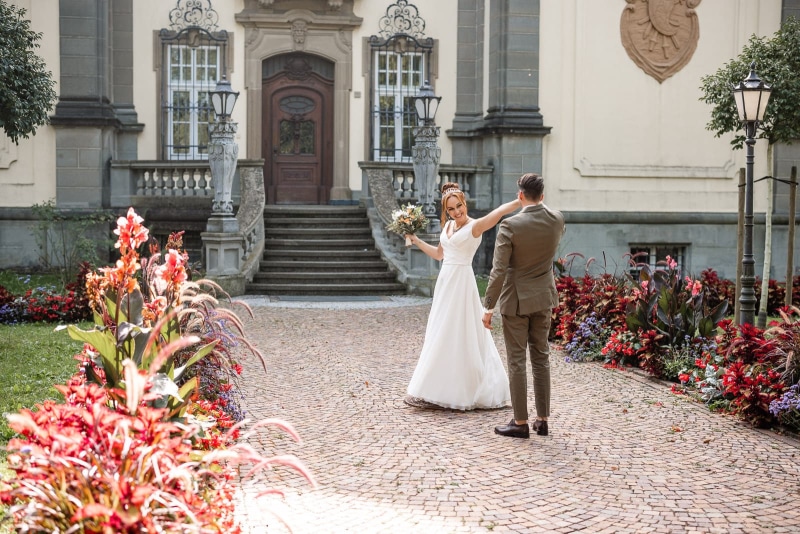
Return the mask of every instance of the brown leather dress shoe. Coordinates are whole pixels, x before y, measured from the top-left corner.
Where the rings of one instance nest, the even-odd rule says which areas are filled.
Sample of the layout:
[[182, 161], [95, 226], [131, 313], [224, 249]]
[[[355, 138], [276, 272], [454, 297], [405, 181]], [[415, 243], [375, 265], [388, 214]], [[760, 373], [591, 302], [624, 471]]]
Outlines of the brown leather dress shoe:
[[504, 436], [520, 438], [529, 438], [530, 434], [529, 430], [529, 426], [527, 423], [520, 425], [516, 424], [514, 419], [512, 419], [509, 424], [501, 426], [496, 426], [494, 430], [496, 434]]
[[545, 420], [535, 420], [531, 425], [532, 429], [537, 433], [537, 435], [543, 436], [547, 436], [549, 432], [548, 427], [548, 422]]

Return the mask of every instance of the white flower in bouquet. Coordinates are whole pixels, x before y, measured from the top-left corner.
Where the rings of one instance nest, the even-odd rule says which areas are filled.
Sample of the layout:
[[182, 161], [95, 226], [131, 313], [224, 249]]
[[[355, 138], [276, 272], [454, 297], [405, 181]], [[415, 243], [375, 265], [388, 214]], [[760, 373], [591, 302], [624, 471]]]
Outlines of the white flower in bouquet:
[[[387, 230], [406, 236], [415, 234], [426, 229], [429, 221], [422, 211], [422, 206], [411, 204], [406, 204], [399, 209], [392, 212], [392, 221], [386, 226]], [[409, 237], [406, 237], [405, 242], [406, 247], [410, 247], [412, 243]]]

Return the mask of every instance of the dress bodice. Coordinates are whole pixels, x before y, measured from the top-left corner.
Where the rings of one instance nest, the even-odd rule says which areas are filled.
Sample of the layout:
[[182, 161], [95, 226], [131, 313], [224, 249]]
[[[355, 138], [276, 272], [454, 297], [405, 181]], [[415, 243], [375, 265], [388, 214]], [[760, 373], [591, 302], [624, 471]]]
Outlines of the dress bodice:
[[[447, 225], [443, 229], [440, 238], [443, 250], [443, 264], [456, 265], [466, 265], [471, 266], [473, 257], [481, 242], [482, 236], [474, 237], [471, 229], [476, 220], [472, 220], [448, 237], [447, 232]], [[448, 224], [454, 224], [450, 221]]]

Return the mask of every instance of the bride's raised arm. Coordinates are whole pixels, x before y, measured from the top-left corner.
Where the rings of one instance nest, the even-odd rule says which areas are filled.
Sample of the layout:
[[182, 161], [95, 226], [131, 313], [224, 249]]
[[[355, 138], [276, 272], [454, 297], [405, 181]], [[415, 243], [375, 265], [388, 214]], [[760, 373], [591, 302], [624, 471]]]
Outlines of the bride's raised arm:
[[517, 198], [498, 207], [485, 216], [478, 219], [472, 227], [472, 236], [477, 237], [486, 231], [494, 227], [500, 221], [502, 217], [511, 213], [521, 207], [521, 201]]

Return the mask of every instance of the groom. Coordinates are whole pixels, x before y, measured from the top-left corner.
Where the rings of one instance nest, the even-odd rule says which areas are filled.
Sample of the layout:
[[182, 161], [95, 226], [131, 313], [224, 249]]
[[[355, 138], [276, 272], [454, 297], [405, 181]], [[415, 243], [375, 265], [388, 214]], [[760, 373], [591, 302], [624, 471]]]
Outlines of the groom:
[[503, 330], [506, 346], [509, 380], [514, 418], [506, 425], [495, 427], [495, 433], [509, 437], [529, 438], [527, 395], [527, 377], [526, 348], [530, 347], [530, 355], [537, 417], [531, 426], [538, 435], [547, 435], [550, 406], [550, 375], [548, 338], [551, 321], [551, 310], [558, 305], [558, 295], [553, 274], [553, 262], [566, 225], [560, 211], [552, 210], [543, 204], [544, 181], [542, 177], [534, 173], [526, 173], [518, 179], [518, 187], [522, 210], [516, 215], [504, 220], [499, 224], [494, 252], [493, 265], [485, 295], [483, 325], [489, 329], [496, 303], [502, 316]]

